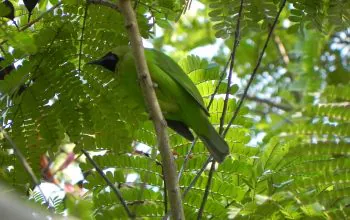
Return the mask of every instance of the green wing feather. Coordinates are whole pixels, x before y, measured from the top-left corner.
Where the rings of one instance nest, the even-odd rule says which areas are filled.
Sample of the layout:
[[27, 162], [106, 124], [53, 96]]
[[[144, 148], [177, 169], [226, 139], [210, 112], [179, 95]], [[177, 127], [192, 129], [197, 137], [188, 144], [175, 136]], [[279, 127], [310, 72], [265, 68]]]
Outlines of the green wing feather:
[[209, 113], [200, 94], [198, 90], [194, 84], [185, 72], [179, 67], [177, 63], [176, 63], [169, 57], [163, 53], [154, 49], [147, 49], [145, 51], [146, 53], [146, 57], [150, 57], [153, 56], [153, 60], [154, 60], [156, 65], [164, 72], [166, 73], [173, 79], [190, 94], [197, 103], [204, 111], [209, 117]]

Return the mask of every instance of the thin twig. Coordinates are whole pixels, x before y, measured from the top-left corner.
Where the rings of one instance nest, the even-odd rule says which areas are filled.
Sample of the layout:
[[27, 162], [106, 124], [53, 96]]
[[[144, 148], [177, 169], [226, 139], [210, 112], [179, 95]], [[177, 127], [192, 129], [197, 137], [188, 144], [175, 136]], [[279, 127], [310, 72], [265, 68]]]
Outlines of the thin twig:
[[209, 156], [207, 160], [203, 165], [202, 167], [198, 172], [187, 188], [185, 190], [182, 195], [182, 198], [184, 198], [192, 187], [193, 187], [196, 182], [201, 175], [202, 174], [209, 163], [212, 162], [214, 163], [213, 158], [212, 156]]
[[210, 170], [208, 177], [208, 179], [205, 190], [201, 205], [199, 210], [198, 213], [197, 219], [202, 219], [202, 217], [204, 210], [207, 199], [209, 195], [211, 183], [212, 183], [212, 179], [215, 168], [215, 161], [212, 161], [211, 167]]
[[222, 113], [220, 120], [219, 134], [222, 134], [224, 127], [224, 123], [228, 105], [230, 90], [231, 92], [231, 82], [232, 78], [233, 70], [235, 59], [236, 52], [239, 44], [240, 32], [240, 22], [243, 9], [243, 0], [240, 1], [240, 6], [238, 15], [236, 27], [235, 32], [235, 38], [233, 47], [231, 55], [230, 67], [229, 71], [228, 80], [227, 90], [226, 91], [224, 103]]
[[285, 111], [290, 111], [294, 109], [291, 106], [287, 105], [285, 105], [273, 102], [271, 100], [259, 98], [254, 96], [246, 95], [246, 99], [249, 100], [265, 104], [271, 107], [277, 108], [282, 110]]
[[276, 16], [271, 28], [269, 32], [263, 48], [261, 52], [257, 63], [250, 78], [242, 96], [232, 118], [230, 120], [223, 134], [223, 137], [225, 137], [230, 127], [236, 118], [243, 103], [250, 87], [257, 73], [258, 68], [259, 68], [262, 61], [262, 59], [268, 44], [274, 29], [277, 23], [279, 17], [285, 5], [286, 1], [287, 0], [283, 0], [283, 1], [279, 10]]
[[163, 202], [164, 206], [164, 215], [165, 213], [165, 216], [168, 211], [168, 202], [167, 191], [167, 187], [166, 182], [164, 178], [164, 171], [163, 166], [161, 167], [162, 169], [163, 182], [164, 186], [163, 192], [164, 194], [164, 198]]
[[178, 181], [180, 182], [181, 177], [183, 173], [189, 159], [193, 149], [195, 145], [198, 140], [198, 135], [193, 141], [187, 153], [183, 163], [179, 172], [178, 177]]
[[290, 61], [289, 57], [285, 48], [285, 47], [280, 38], [277, 34], [273, 34], [274, 40], [274, 41], [276, 44], [277, 48], [279, 52], [282, 57], [282, 59], [285, 65], [288, 65]]
[[85, 9], [83, 20], [83, 23], [81, 33], [81, 38], [79, 48], [79, 52], [78, 69], [80, 73], [81, 71], [81, 65], [82, 49], [84, 37], [84, 32], [86, 24], [87, 15], [88, 9], [88, 4], [86, 4]]
[[224, 69], [221, 73], [219, 81], [215, 88], [215, 89], [212, 95], [207, 108], [208, 108], [209, 111], [210, 106], [211, 106], [215, 96], [217, 93], [221, 84], [224, 79], [225, 74], [227, 70], [228, 66], [231, 61], [231, 55], [230, 55], [228, 60], [226, 64], [225, 65]]
[[101, 5], [117, 10], [119, 13], [120, 11], [120, 9], [119, 9], [117, 4], [107, 0], [88, 0], [88, 3]]
[[22, 164], [24, 168], [30, 176], [35, 186], [39, 188], [38, 189], [41, 195], [43, 196], [45, 204], [48, 206], [49, 206], [49, 202], [47, 200], [45, 195], [41, 189], [40, 186], [40, 182], [36, 177], [32, 169], [26, 159], [12, 139], [3, 128], [4, 127], [0, 126], [0, 129], [2, 133], [7, 140], [9, 142], [18, 158]]
[[[96, 5], [100, 5], [113, 9], [118, 10], [116, 11], [120, 12], [120, 9], [119, 9], [117, 4], [113, 2], [105, 0], [88, 0], [88, 4], [89, 3]], [[165, 13], [161, 11], [156, 8], [149, 5], [140, 1], [135, 1], [135, 3], [133, 7], [133, 9], [136, 9], [137, 5], [142, 5], [146, 7], [151, 11], [151, 10], [157, 12], [161, 14], [163, 14]]]
[[131, 212], [128, 207], [126, 202], [122, 196], [118, 188], [109, 180], [101, 169], [96, 163], [90, 156], [88, 152], [83, 149], [81, 149], [82, 153], [85, 155], [88, 160], [96, 170], [99, 174], [105, 181], [107, 184], [113, 191], [118, 198], [125, 210], [126, 211], [129, 218], [134, 218], [135, 216], [135, 214], [131, 213]]
[[125, 20], [125, 26], [130, 40], [132, 52], [134, 57], [139, 80], [148, 109], [156, 131], [159, 151], [162, 159], [162, 163], [164, 171], [164, 176], [167, 187], [171, 210], [171, 214], [174, 219], [184, 219], [184, 213], [181, 196], [176, 173], [176, 165], [171, 151], [169, 145], [169, 140], [167, 132], [167, 125], [160, 108], [154, 89], [153, 83], [151, 79], [146, 60], [142, 43], [142, 40], [135, 15], [130, 0], [119, 0], [119, 6]]
[[149, 5], [140, 1], [138, 1], [138, 4], [142, 5], [146, 7], [151, 11], [152, 10], [159, 13], [163, 14], [165, 13], [157, 9], [156, 8]]
[[[275, 33], [273, 33], [273, 38], [276, 45], [277, 49], [279, 53], [282, 58], [283, 62], [285, 66], [288, 66], [290, 59], [286, 49], [280, 37]], [[289, 71], [287, 71], [286, 74], [286, 76], [290, 78], [293, 82], [294, 81], [294, 77], [292, 73]], [[271, 28], [271, 24], [269, 27]]]

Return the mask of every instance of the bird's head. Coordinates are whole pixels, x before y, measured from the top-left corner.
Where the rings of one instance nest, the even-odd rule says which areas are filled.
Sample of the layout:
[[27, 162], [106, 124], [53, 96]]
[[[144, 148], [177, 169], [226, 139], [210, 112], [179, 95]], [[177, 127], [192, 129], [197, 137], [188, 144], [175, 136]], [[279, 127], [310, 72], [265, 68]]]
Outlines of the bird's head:
[[128, 53], [130, 50], [129, 46], [119, 46], [110, 52], [109, 52], [101, 58], [97, 60], [88, 62], [87, 64], [92, 64], [99, 65], [113, 72], [115, 72], [117, 65], [119, 61], [123, 60], [124, 55]]
[[88, 62], [87, 64], [90, 64], [99, 65], [113, 72], [115, 72], [116, 66], [119, 60], [118, 56], [115, 54], [111, 52], [109, 52], [101, 58], [100, 59]]

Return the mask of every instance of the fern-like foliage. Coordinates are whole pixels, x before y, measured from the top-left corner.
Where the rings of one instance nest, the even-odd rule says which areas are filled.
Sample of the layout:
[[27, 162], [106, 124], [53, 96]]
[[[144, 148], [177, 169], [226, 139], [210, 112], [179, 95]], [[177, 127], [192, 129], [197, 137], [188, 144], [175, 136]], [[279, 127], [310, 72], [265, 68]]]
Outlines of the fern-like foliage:
[[[255, 214], [260, 214], [261, 207], [265, 207], [269, 212], [264, 214], [272, 218], [309, 217], [321, 217], [332, 216], [335, 218], [347, 218], [348, 215], [346, 210], [349, 203], [349, 192], [348, 188], [350, 163], [349, 154], [350, 145], [348, 140], [350, 135], [347, 102], [336, 102], [328, 103], [326, 98], [324, 103], [307, 107], [302, 113], [301, 119], [295, 120], [295, 124], [290, 125], [282, 129], [277, 137], [272, 138], [259, 155], [260, 159], [255, 164], [260, 170], [256, 184], [256, 195], [262, 201], [254, 203], [256, 204]], [[338, 97], [337, 93], [343, 88], [334, 88], [330, 87], [325, 89], [325, 93], [323, 97]], [[279, 207], [271, 208], [277, 204], [283, 204], [283, 209]], [[327, 93], [332, 89], [333, 93]]]
[[[40, 156], [46, 153], [53, 158], [60, 152], [60, 144], [67, 138], [76, 144], [75, 153], [80, 155], [80, 149], [101, 153], [93, 158], [106, 175], [119, 190], [128, 207], [139, 218], [162, 218], [169, 210], [161, 162], [157, 154], [156, 139], [153, 127], [140, 103], [135, 103], [128, 98], [128, 92], [113, 73], [86, 64], [118, 45], [128, 44], [122, 15], [112, 8], [83, 1], [69, 1], [58, 4], [54, 1], [43, 0], [34, 11], [33, 19], [40, 19], [31, 26], [25, 27], [26, 14], [22, 5], [16, 5], [16, 14], [21, 31], [9, 24], [0, 29], [0, 43], [6, 64], [17, 63], [17, 67], [0, 82], [2, 124], [27, 160], [37, 176], [41, 175]], [[305, 108], [301, 108], [297, 118], [291, 120], [292, 124], [279, 126], [268, 135], [263, 147], [250, 147], [251, 131], [254, 122], [247, 106], [241, 109], [235, 122], [225, 136], [231, 153], [217, 169], [213, 176], [210, 194], [202, 218], [226, 219], [230, 217], [243, 218], [289, 218], [337, 216], [348, 217], [349, 179], [349, 86], [338, 87], [330, 86], [324, 90], [322, 104], [314, 105], [307, 99]], [[58, 213], [65, 209], [71, 214], [82, 218], [93, 217], [97, 219], [126, 218], [127, 213], [113, 192], [89, 163], [81, 163], [81, 170], [91, 172], [86, 179], [87, 198], [75, 200], [70, 197], [64, 201], [65, 208], [59, 199], [54, 199], [53, 203]], [[308, 26], [326, 30], [337, 23], [336, 28], [345, 27], [350, 13], [344, 6], [339, 14], [333, 9], [341, 6], [325, 1], [312, 1], [314, 8], [309, 7], [311, 2], [298, 0], [289, 2], [291, 11], [284, 16], [294, 23], [291, 28]], [[152, 37], [154, 24], [165, 27], [178, 18], [185, 4], [181, 1], [136, 1], [135, 7], [142, 36], [148, 38]], [[219, 66], [195, 56], [183, 58], [179, 63], [195, 84], [208, 106], [221, 75]], [[246, 0], [243, 5], [242, 26], [243, 37], [252, 31], [261, 30], [270, 25], [276, 14], [280, 1], [268, 1]], [[32, 180], [19, 161], [7, 140], [1, 136], [0, 153], [0, 178], [24, 192], [31, 186]], [[210, 14], [218, 37], [226, 38], [234, 34], [240, 1], [212, 0], [208, 2], [211, 9]], [[198, 141], [189, 157], [180, 180], [180, 188], [185, 191], [209, 155], [204, 145]], [[196, 218], [208, 179], [208, 171], [205, 171], [184, 199], [185, 214], [188, 219]], [[320, 86], [319, 76], [314, 74], [314, 60], [322, 49], [309, 46], [304, 51], [308, 56], [304, 57], [309, 63], [303, 66], [303, 71], [309, 73], [298, 77], [298, 83], [309, 77], [307, 92], [315, 92]], [[218, 129], [224, 106], [224, 98], [228, 84], [225, 80], [220, 85], [209, 109], [211, 123]], [[178, 169], [182, 166], [192, 143], [169, 131], [171, 144]], [[237, 85], [232, 85], [224, 124], [225, 128], [237, 106]], [[256, 49], [246, 40], [242, 45], [249, 49], [236, 60], [256, 57]], [[252, 66], [238, 61], [238, 72], [249, 72]], [[307, 36], [305, 44], [311, 45], [313, 37]], [[48, 5], [54, 5], [55, 10], [45, 12]], [[142, 149], [145, 144], [150, 148], [149, 153]], [[38, 193], [33, 196], [38, 201], [42, 200]], [[295, 83], [293, 88], [305, 88]], [[269, 56], [277, 53], [269, 51]], [[288, 68], [292, 70], [293, 62]], [[133, 175], [135, 180], [128, 179]], [[262, 78], [267, 75], [262, 72]]]
[[291, 1], [294, 8], [291, 12], [291, 17], [290, 15], [289, 20], [296, 23], [302, 26], [306, 25], [307, 28], [316, 28], [320, 30], [324, 31], [328, 29], [330, 25], [334, 25], [338, 31], [349, 25], [349, 10], [345, 9], [350, 6], [348, 1], [339, 0], [337, 1], [328, 2], [326, 1]]
[[[290, 30], [292, 32], [302, 31], [304, 27], [309, 28], [314, 28], [323, 31], [328, 30], [334, 26], [339, 31], [349, 26], [349, 6], [349, 2], [344, 0], [332, 1], [332, 3], [325, 1], [294, 0], [288, 2], [291, 4], [287, 7], [291, 7], [290, 14], [287, 18], [292, 22]], [[241, 28], [243, 33], [249, 30], [252, 31], [260, 31], [271, 25], [277, 13], [278, 7], [281, 1], [275, 0], [262, 1], [252, 0], [243, 0], [243, 6], [242, 23]], [[216, 24], [212, 27], [216, 30], [216, 37], [225, 38], [234, 36], [240, 5], [240, 1], [220, 0], [209, 0], [209, 6], [211, 10], [209, 13], [210, 18]]]

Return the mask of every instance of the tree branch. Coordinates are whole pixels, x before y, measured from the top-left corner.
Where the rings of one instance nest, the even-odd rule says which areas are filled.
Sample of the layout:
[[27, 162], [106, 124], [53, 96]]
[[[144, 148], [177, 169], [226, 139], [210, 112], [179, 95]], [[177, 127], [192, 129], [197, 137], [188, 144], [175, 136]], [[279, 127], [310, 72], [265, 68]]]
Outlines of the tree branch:
[[176, 173], [176, 167], [172, 153], [169, 146], [169, 141], [166, 129], [167, 125], [162, 113], [155, 93], [144, 53], [144, 49], [142, 43], [142, 39], [139, 30], [135, 14], [132, 7], [130, 0], [119, 0], [119, 7], [125, 19], [125, 26], [127, 30], [131, 44], [133, 55], [135, 59], [138, 76], [147, 106], [156, 131], [158, 144], [164, 170], [164, 176], [167, 188], [170, 204], [171, 214], [174, 219], [184, 219], [184, 214], [178, 181]]
[[213, 157], [211, 156], [209, 156], [207, 160], [202, 166], [202, 167], [198, 172], [187, 188], [185, 190], [182, 195], [183, 199], [186, 196], [189, 191], [194, 185], [198, 179], [204, 171], [207, 166], [210, 162], [214, 162], [213, 163], [216, 161], [213, 161]]
[[90, 156], [88, 152], [83, 149], [81, 149], [82, 153], [85, 155], [88, 160], [96, 170], [99, 174], [105, 181], [107, 184], [113, 191], [118, 198], [125, 210], [126, 211], [129, 218], [134, 218], [135, 216], [130, 210], [128, 207], [126, 202], [122, 196], [120, 192], [114, 184], [109, 180], [101, 169]]
[[88, 3], [93, 4], [102, 5], [116, 10], [120, 12], [120, 9], [119, 9], [117, 4], [107, 0], [88, 0]]
[[290, 61], [290, 60], [284, 45], [281, 40], [279, 36], [275, 34], [273, 34], [274, 40], [275, 43], [281, 56], [282, 56], [282, 59], [285, 65], [288, 65]]
[[287, 105], [280, 104], [272, 102], [271, 100], [259, 98], [258, 97], [246, 95], [246, 99], [257, 102], [265, 104], [271, 107], [277, 108], [285, 111], [290, 111], [294, 109], [291, 106]]
[[230, 127], [236, 118], [245, 99], [247, 95], [249, 89], [254, 79], [258, 69], [260, 66], [264, 54], [274, 29], [276, 25], [280, 15], [286, 3], [286, 0], [282, 0], [284, 1], [282, 2], [279, 10], [276, 16], [268, 34], [268, 36], [266, 40], [263, 48], [261, 52], [257, 63], [250, 78], [242, 96], [234, 113], [233, 116], [229, 122], [228, 125], [223, 133], [223, 137], [225, 137]]
[[193, 141], [185, 157], [184, 162], [183, 162], [180, 170], [178, 174], [178, 181], [180, 182], [181, 177], [183, 173], [189, 159], [193, 149], [198, 140], [198, 135]]
[[221, 73], [219, 81], [215, 88], [215, 89], [212, 95], [211, 94], [211, 98], [207, 107], [208, 111], [210, 107], [211, 106], [215, 96], [217, 93], [221, 84], [224, 79], [225, 74], [227, 70], [229, 63], [230, 65], [231, 59], [231, 55], [230, 55], [228, 60], [225, 65], [224, 69]]
[[[285, 47], [279, 36], [277, 34], [273, 33], [274, 42], [275, 42], [277, 48], [279, 53], [282, 58], [284, 65], [287, 67], [290, 61], [290, 59]], [[287, 71], [286, 75], [293, 81], [294, 81], [294, 77], [293, 74], [288, 71]], [[269, 27], [271, 28], [271, 24]]]

